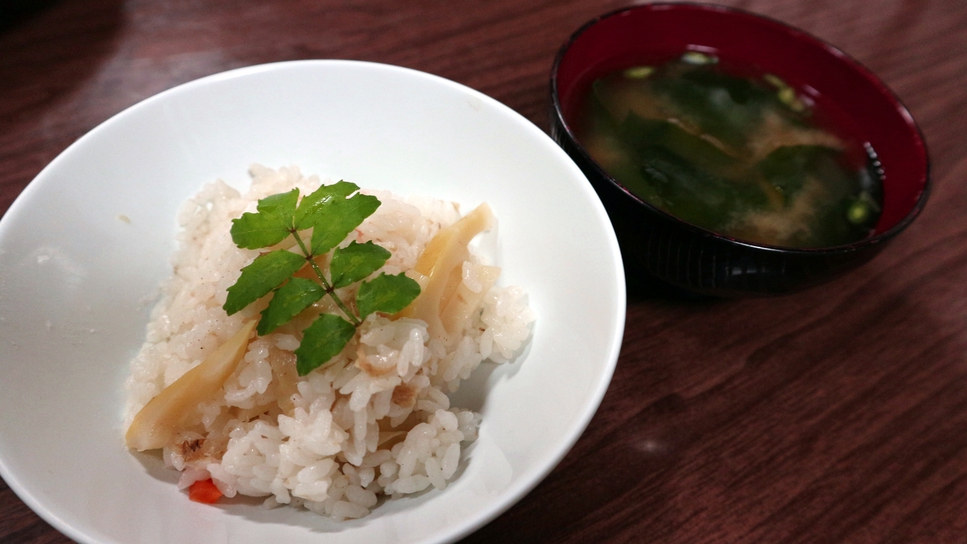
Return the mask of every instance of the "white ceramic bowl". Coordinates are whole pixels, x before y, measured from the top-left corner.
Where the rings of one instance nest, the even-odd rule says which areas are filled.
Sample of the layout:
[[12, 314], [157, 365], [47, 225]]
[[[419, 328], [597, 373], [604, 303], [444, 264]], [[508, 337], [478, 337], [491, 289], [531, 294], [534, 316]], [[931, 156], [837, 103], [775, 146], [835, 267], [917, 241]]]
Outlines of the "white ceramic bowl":
[[[166, 91], [113, 117], [69, 147], [35, 178], [0, 221], [0, 475], [30, 507], [69, 537], [85, 543], [439, 542], [456, 540], [488, 522], [526, 494], [561, 460], [591, 419], [609, 383], [618, 356], [625, 316], [624, 278], [617, 244], [606, 214], [583, 174], [550, 138], [511, 109], [471, 89], [431, 75], [397, 67], [350, 61], [304, 61], [255, 66], [212, 76]], [[458, 476], [447, 489], [383, 503], [364, 519], [339, 523], [296, 508], [265, 509], [244, 501], [212, 506], [194, 503], [175, 488], [178, 472], [164, 469], [157, 457], [131, 454], [122, 443], [121, 417], [128, 363], [143, 342], [152, 293], [168, 274], [179, 206], [205, 183], [220, 177], [236, 187], [248, 186], [247, 167], [256, 162], [275, 167], [293, 164], [326, 178], [350, 180], [364, 187], [461, 201], [466, 210], [486, 200], [499, 218], [499, 240], [494, 257], [505, 270], [500, 282], [524, 287], [538, 316], [530, 346], [516, 362], [498, 367], [486, 363], [460, 391], [456, 404], [482, 411], [480, 437], [465, 455]]]

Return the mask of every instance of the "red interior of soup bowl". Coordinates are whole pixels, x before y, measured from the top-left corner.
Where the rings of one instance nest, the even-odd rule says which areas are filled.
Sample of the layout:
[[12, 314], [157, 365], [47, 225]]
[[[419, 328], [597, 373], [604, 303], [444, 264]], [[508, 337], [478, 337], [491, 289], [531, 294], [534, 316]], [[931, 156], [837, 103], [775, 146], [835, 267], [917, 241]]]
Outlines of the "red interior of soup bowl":
[[689, 50], [711, 53], [736, 64], [747, 64], [759, 70], [777, 75], [814, 102], [817, 111], [823, 111], [849, 136], [870, 144], [880, 160], [884, 173], [884, 207], [874, 235], [905, 227], [919, 211], [925, 200], [929, 174], [928, 156], [922, 136], [908, 111], [882, 82], [868, 70], [839, 50], [803, 32], [776, 21], [738, 10], [702, 4], [670, 3], [643, 5], [608, 14], [590, 22], [575, 34], [559, 56], [552, 84], [564, 118], [566, 129], [572, 137], [576, 111], [592, 80], [612, 71], [641, 63], [642, 59], [671, 58]]

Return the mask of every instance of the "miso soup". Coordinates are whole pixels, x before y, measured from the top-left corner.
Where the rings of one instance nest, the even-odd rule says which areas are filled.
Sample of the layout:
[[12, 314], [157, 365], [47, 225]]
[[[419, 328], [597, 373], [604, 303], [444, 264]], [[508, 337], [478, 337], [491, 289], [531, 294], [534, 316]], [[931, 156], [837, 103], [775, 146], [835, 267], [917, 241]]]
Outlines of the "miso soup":
[[746, 77], [721, 65], [716, 57], [690, 51], [672, 61], [654, 65], [637, 66], [607, 74], [593, 82], [576, 130], [579, 140], [595, 161], [631, 192], [660, 209], [692, 224], [738, 239], [772, 245], [803, 248], [832, 246], [849, 243], [871, 235], [882, 207], [882, 182], [872, 149], [833, 133], [818, 122], [812, 105], [775, 75], [762, 74]]

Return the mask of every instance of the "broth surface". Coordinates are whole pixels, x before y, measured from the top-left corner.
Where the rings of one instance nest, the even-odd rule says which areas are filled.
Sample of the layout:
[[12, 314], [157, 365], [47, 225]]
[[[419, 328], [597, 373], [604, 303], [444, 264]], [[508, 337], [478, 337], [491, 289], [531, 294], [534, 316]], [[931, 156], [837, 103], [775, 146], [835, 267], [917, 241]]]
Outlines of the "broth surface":
[[728, 236], [762, 244], [799, 248], [824, 247], [846, 244], [870, 235], [877, 221], [882, 207], [882, 182], [869, 165], [875, 156], [869, 147], [834, 134], [817, 123], [810, 103], [779, 78], [770, 74], [744, 78], [720, 64], [716, 57], [689, 51], [675, 60], [652, 66], [636, 66], [608, 74], [592, 83], [576, 129], [578, 139], [598, 164], [639, 198], [685, 221]]

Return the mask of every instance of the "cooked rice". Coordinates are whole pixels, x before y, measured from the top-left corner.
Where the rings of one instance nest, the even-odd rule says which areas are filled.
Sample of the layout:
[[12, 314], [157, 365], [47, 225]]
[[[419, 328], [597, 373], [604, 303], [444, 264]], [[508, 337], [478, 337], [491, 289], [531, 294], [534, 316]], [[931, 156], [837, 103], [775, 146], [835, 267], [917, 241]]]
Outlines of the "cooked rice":
[[[338, 519], [364, 517], [384, 494], [393, 497], [446, 487], [460, 466], [463, 447], [476, 438], [480, 415], [450, 405], [448, 395], [485, 359], [499, 364], [514, 358], [528, 338], [533, 314], [522, 291], [515, 287], [493, 287], [459, 340], [448, 348], [428, 334], [425, 322], [404, 317], [395, 321], [375, 314], [367, 318], [356, 337], [330, 364], [303, 377], [296, 376], [294, 351], [309, 320], [297, 318], [270, 335], [254, 338], [239, 366], [215, 399], [200, 404], [201, 424], [182, 433], [162, 451], [165, 464], [182, 472], [179, 488], [210, 477], [225, 496], [246, 495], [266, 498], [265, 505], [293, 504]], [[256, 200], [297, 187], [306, 195], [321, 185], [317, 176], [303, 177], [298, 168], [271, 169], [256, 165], [251, 168], [252, 186], [245, 196], [219, 180], [209, 184], [185, 204], [178, 218], [182, 228], [173, 262], [173, 276], [162, 285], [162, 296], [147, 327], [147, 341], [131, 365], [125, 428], [149, 400], [201, 361], [266, 306], [265, 299], [230, 317], [222, 309], [227, 289], [258, 253], [237, 248], [230, 237], [231, 220], [255, 208]], [[373, 241], [391, 251], [392, 256], [381, 271], [393, 274], [412, 268], [429, 240], [443, 227], [454, 223], [461, 215], [455, 204], [424, 198], [399, 199], [387, 192], [373, 192], [383, 205], [346, 240]], [[466, 264], [462, 282], [477, 293], [482, 287]]]

